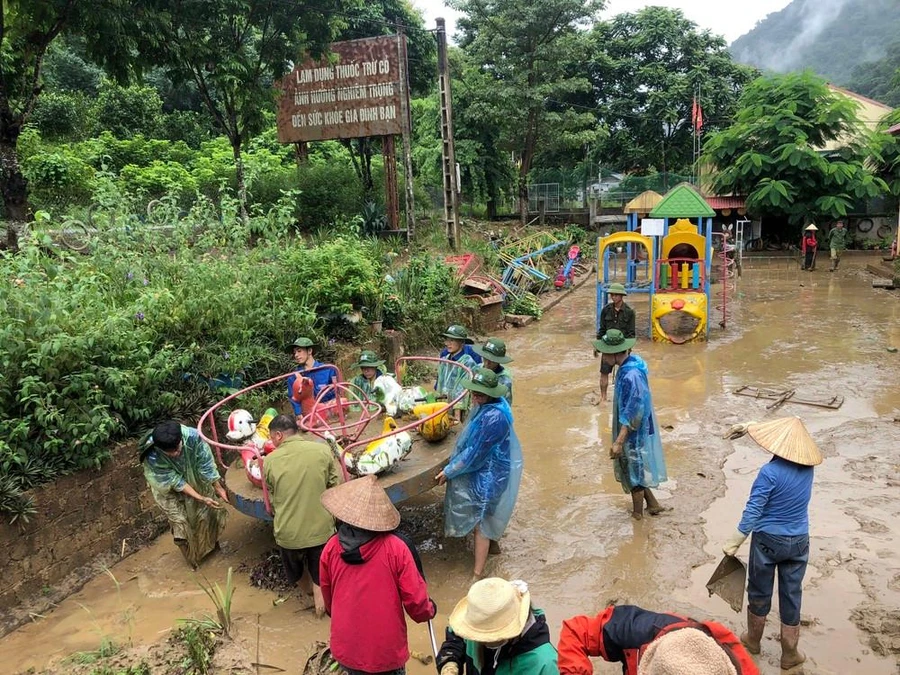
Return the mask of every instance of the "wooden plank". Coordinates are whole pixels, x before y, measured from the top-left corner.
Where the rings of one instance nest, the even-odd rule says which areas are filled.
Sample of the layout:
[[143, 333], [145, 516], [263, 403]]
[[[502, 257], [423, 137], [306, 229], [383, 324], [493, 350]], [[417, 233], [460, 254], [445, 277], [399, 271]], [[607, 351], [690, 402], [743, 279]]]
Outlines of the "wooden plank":
[[878, 277], [886, 278], [891, 279], [894, 274], [893, 270], [889, 266], [871, 264], [867, 264], [866, 268], [868, 272]]
[[890, 290], [893, 290], [895, 287], [893, 278], [877, 278], [872, 280], [872, 287]]
[[818, 401], [799, 398], [795, 396], [793, 390], [780, 391], [767, 389], [762, 389], [745, 385], [733, 391], [733, 394], [745, 396], [760, 399], [772, 400], [778, 402], [776, 405], [767, 406], [767, 409], [777, 407], [783, 403], [792, 403], [832, 409], [839, 409], [842, 405], [845, 397], [838, 395], [833, 396], [830, 400], [824, 401]]

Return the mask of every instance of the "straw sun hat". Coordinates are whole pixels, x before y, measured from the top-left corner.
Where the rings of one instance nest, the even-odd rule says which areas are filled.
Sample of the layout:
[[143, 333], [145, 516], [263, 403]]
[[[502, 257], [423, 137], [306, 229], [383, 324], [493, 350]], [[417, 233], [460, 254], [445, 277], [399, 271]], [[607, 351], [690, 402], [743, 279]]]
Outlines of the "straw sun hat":
[[811, 223], [804, 229], [807, 231], [818, 231], [818, 229], [816, 225]]
[[361, 478], [354, 479], [325, 491], [321, 497], [321, 502], [325, 509], [338, 520], [349, 525], [372, 532], [387, 532], [396, 529], [400, 523], [400, 515], [383, 489], [377, 485], [376, 475], [369, 475]]
[[482, 643], [491, 643], [511, 639], [519, 636], [527, 623], [530, 610], [530, 595], [524, 582], [513, 583], [503, 579], [494, 577], [481, 580], [471, 586], [466, 597], [459, 601], [449, 617], [449, 625], [455, 634], [462, 638]]
[[[752, 439], [764, 449], [777, 456], [800, 465], [815, 466], [822, 463], [823, 458], [819, 449], [800, 419], [796, 417], [786, 417], [765, 422], [753, 422], [746, 425], [737, 425], [749, 434]], [[743, 434], [738, 433], [731, 437], [736, 437]]]

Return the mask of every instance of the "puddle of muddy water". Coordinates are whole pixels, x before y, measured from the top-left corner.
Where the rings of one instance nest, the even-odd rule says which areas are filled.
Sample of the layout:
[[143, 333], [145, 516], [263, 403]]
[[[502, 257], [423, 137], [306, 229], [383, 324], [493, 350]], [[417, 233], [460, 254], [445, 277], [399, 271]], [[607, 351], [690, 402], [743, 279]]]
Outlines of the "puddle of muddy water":
[[[740, 631], [744, 620], [717, 598], [708, 598], [704, 585], [718, 560], [721, 543], [734, 530], [756, 471], [769, 458], [749, 441], [728, 442], [720, 437], [729, 424], [791, 413], [802, 416], [822, 446], [827, 461], [818, 469], [811, 515], [813, 544], [804, 600], [802, 645], [812, 657], [807, 673], [897, 673], [896, 656], [880, 656], [891, 649], [891, 622], [877, 619], [900, 610], [900, 501], [895, 500], [900, 481], [896, 455], [900, 425], [890, 421], [900, 410], [900, 357], [885, 348], [900, 345], [900, 297], [873, 289], [856, 262], [834, 275], [780, 267], [746, 271], [738, 282], [727, 332], [713, 329], [710, 344], [674, 346], [638, 342], [637, 351], [647, 360], [671, 480], [658, 491], [673, 513], [635, 523], [629, 516], [629, 500], [614, 480], [608, 455], [610, 407], [586, 404], [586, 395], [597, 386], [599, 362], [592, 357], [594, 289], [589, 283], [529, 328], [505, 333], [516, 383], [515, 418], [527, 465], [516, 514], [489, 571], [529, 582], [534, 603], [546, 610], [555, 640], [561, 620], [572, 614], [596, 612], [612, 601], [715, 618]], [[202, 615], [212, 609], [167, 536], [112, 568], [120, 588], [101, 575], [46, 616], [0, 640], [0, 662], [9, 673], [40, 667], [78, 650], [96, 649], [104, 636], [140, 644], [158, 640], [180, 618]], [[234, 604], [239, 636], [256, 650], [257, 619], [260, 625], [259, 661], [298, 673], [305, 645], [327, 637], [328, 625], [288, 602], [273, 607], [274, 593], [250, 588], [246, 573], [239, 575]], [[440, 491], [433, 491], [410, 506], [412, 532], [423, 545], [422, 556], [440, 614], [435, 627], [442, 632], [450, 610], [467, 589], [472, 555], [467, 542], [440, 537]], [[201, 570], [209, 579], [222, 581], [228, 567], [256, 561], [272, 544], [269, 528], [232, 512], [224, 540], [225, 552], [210, 559]], [[730, 394], [740, 384], [795, 390], [805, 398], [846, 397], [839, 411], [790, 405], [771, 413], [764, 402]], [[776, 674], [778, 650], [771, 624], [760, 665], [764, 675]], [[431, 651], [424, 626], [410, 625], [410, 647], [423, 653]], [[433, 673], [433, 667], [410, 661], [410, 675]], [[618, 666], [598, 664], [597, 673], [621, 672]], [[872, 634], [861, 631], [851, 619], [853, 610]], [[640, 326], [647, 309], [634, 297]]]

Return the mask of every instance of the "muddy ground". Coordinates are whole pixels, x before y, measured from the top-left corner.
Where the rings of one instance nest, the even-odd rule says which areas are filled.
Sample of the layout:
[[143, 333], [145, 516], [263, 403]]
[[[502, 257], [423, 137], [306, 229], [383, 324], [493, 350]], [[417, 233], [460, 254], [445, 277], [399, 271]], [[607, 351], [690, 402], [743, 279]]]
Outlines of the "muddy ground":
[[[886, 350], [900, 345], [900, 295], [872, 289], [861, 259], [849, 260], [839, 273], [801, 273], [793, 260], [759, 261], [738, 283], [726, 331], [713, 329], [709, 343], [677, 347], [640, 341], [636, 349], [647, 361], [671, 479], [658, 492], [672, 513], [635, 523], [629, 516], [629, 500], [614, 480], [609, 459], [609, 405], [590, 405], [598, 368], [589, 345], [594, 329], [594, 288], [589, 283], [532, 326], [503, 334], [514, 361], [516, 427], [524, 448], [526, 467], [516, 514], [489, 572], [529, 581], [534, 603], [546, 610], [555, 639], [561, 620], [575, 613], [597, 612], [612, 601], [712, 618], [740, 630], [744, 620], [720, 599], [708, 597], [704, 585], [720, 556], [721, 544], [735, 528], [755, 473], [769, 458], [748, 439], [724, 441], [721, 433], [733, 423], [797, 413], [807, 423], [827, 459], [818, 470], [811, 509], [812, 545], [804, 599], [802, 644], [809, 656], [806, 674], [859, 673], [882, 675], [900, 673], [900, 421], [900, 355]], [[111, 568], [119, 587], [106, 574], [0, 642], [0, 660], [4, 673], [46, 668], [75, 651], [96, 649], [104, 637], [140, 646], [163, 640], [179, 618], [202, 616], [213, 609], [167, 535]], [[250, 571], [273, 545], [270, 527], [231, 512], [222, 550], [201, 567], [206, 578], [223, 581], [228, 567], [241, 568], [234, 604], [239, 642], [250, 659], [299, 674], [308, 646], [327, 637], [328, 623], [288, 602], [272, 605], [278, 592], [251, 587]], [[465, 541], [443, 539], [440, 529], [440, 489], [404, 507], [405, 526], [416, 537], [439, 612], [436, 628], [442, 631], [449, 611], [467, 589], [472, 557]], [[743, 384], [795, 390], [805, 398], [846, 397], [839, 411], [787, 404], [779, 411], [766, 411], [767, 402], [733, 395], [731, 391]], [[759, 662], [763, 675], [778, 674], [777, 624], [770, 622]], [[425, 627], [410, 625], [411, 648], [430, 652]], [[646, 299], [633, 297], [640, 327], [646, 327]], [[433, 673], [433, 667], [410, 661], [410, 675]], [[597, 673], [621, 673], [619, 666], [597, 663]]]

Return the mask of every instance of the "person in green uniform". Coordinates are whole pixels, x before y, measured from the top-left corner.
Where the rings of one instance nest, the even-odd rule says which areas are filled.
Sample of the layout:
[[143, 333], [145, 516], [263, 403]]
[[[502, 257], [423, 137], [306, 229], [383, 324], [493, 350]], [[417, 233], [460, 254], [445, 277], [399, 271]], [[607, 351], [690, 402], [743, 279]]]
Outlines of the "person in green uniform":
[[300, 581], [300, 589], [312, 595], [317, 616], [324, 615], [325, 605], [319, 582], [319, 562], [324, 545], [335, 532], [334, 519], [321, 504], [320, 497], [325, 490], [340, 484], [340, 476], [328, 444], [305, 440], [297, 434], [296, 420], [286, 415], [278, 415], [269, 424], [270, 439], [277, 449], [263, 460], [263, 476], [267, 486], [274, 517], [274, 537], [280, 551], [285, 573], [290, 584], [295, 585]]
[[[596, 336], [598, 341], [611, 329], [620, 330], [627, 339], [636, 338], [636, 316], [634, 310], [624, 301], [627, 291], [621, 283], [614, 283], [609, 286], [608, 293], [610, 300], [600, 313], [600, 326]], [[609, 377], [613, 370], [614, 364], [608, 359], [602, 359], [600, 370], [600, 401], [608, 401], [607, 396]], [[598, 350], [594, 350], [595, 359], [599, 354]]]
[[838, 220], [835, 225], [828, 234], [827, 241], [830, 249], [831, 265], [830, 273], [838, 269], [843, 251], [846, 250], [848, 235], [847, 231], [842, 220]]
[[[451, 325], [442, 336], [445, 341], [445, 348], [440, 353], [439, 358], [455, 362], [471, 370], [481, 363], [481, 357], [474, 352], [471, 346], [474, 342], [468, 335], [466, 328], [460, 325]], [[463, 384], [469, 376], [468, 372], [461, 368], [457, 368], [449, 364], [441, 363], [438, 367], [437, 380], [435, 386], [435, 390], [438, 395], [446, 396], [449, 403], [464, 391]], [[463, 421], [470, 406], [470, 396], [466, 395], [454, 408], [453, 413], [455, 418], [459, 421]]]
[[373, 351], [365, 350], [361, 352], [358, 362], [352, 365], [360, 370], [360, 374], [356, 376], [352, 379], [351, 383], [356, 386], [370, 398], [374, 398], [374, 381], [384, 373], [385, 362], [379, 358]]
[[473, 346], [472, 350], [482, 358], [482, 363], [483, 367], [493, 371], [497, 374], [499, 383], [506, 386], [508, 390], [504, 397], [511, 406], [513, 401], [512, 390], [512, 374], [510, 370], [506, 365], [514, 360], [507, 355], [505, 342], [497, 338], [489, 338], [482, 346]]
[[154, 499], [168, 518], [175, 542], [189, 564], [196, 569], [206, 556], [218, 547], [218, 540], [226, 524], [226, 513], [217, 497], [227, 503], [227, 498], [211, 449], [201, 438], [198, 431], [171, 420], [159, 424], [139, 445], [144, 474]]

